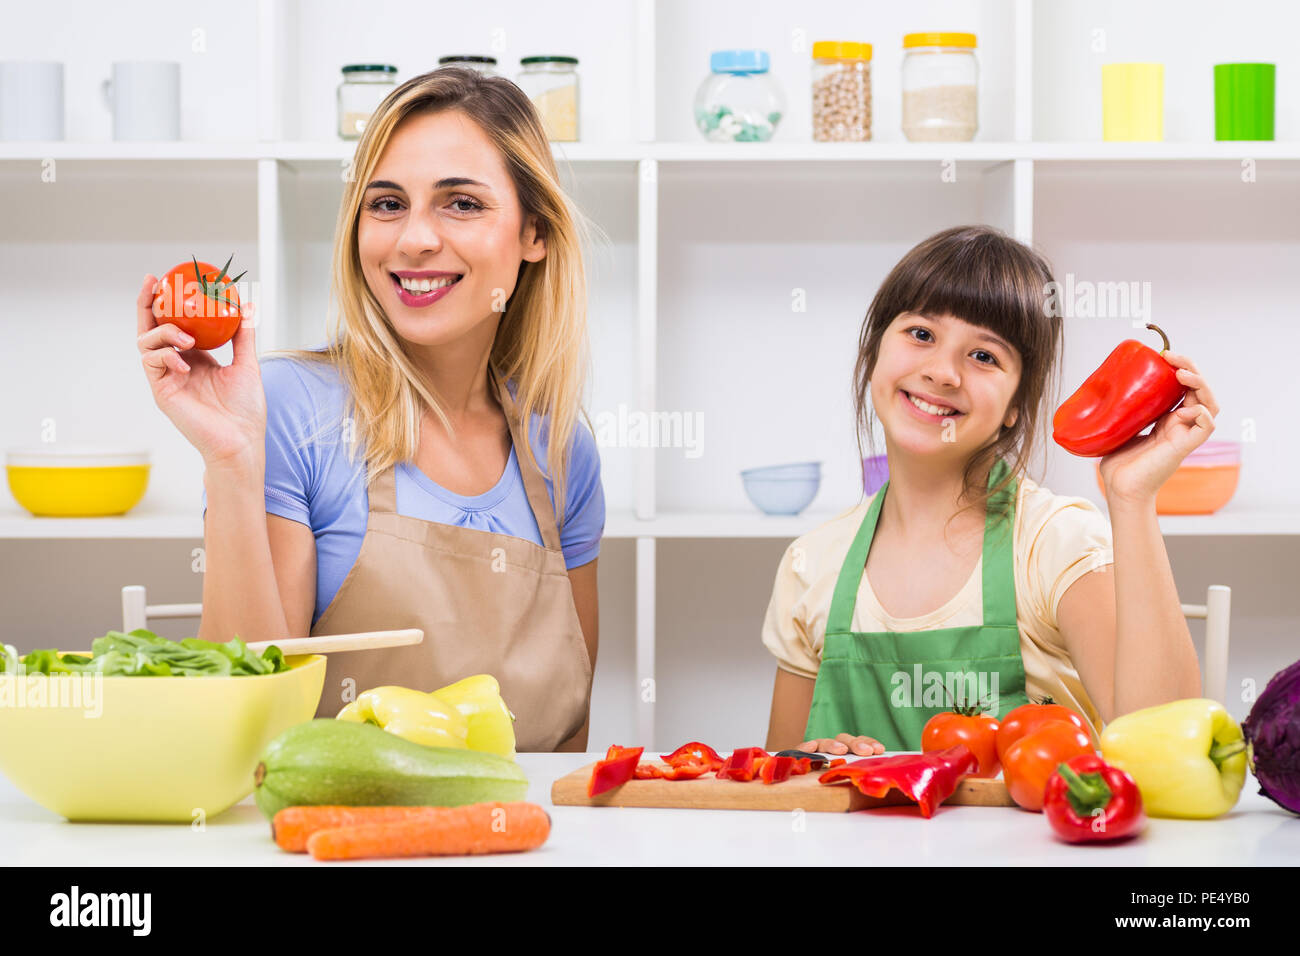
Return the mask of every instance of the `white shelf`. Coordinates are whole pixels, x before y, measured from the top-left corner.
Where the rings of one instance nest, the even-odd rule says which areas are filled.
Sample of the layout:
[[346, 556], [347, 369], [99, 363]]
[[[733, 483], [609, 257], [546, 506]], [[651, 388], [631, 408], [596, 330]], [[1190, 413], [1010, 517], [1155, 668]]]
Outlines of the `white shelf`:
[[[993, 142], [923, 143], [889, 142], [847, 143], [787, 142], [750, 143], [714, 143], [702, 142], [552, 143], [555, 159], [574, 163], [635, 163], [649, 158], [664, 163], [805, 162], [809, 163], [878, 162], [939, 162], [946, 161], [996, 163], [1020, 160], [1099, 162], [1143, 160], [1168, 162], [1255, 159], [1300, 161], [1300, 143], [1272, 141], [1155, 142]], [[50, 142], [0, 142], [0, 161], [76, 160], [81, 161], [252, 161], [268, 159], [290, 162], [342, 162], [354, 156], [356, 143], [347, 141], [213, 142], [163, 142], [155, 143], [54, 141]]]
[[[638, 519], [630, 509], [612, 509], [607, 512], [604, 539], [795, 539], [844, 512], [816, 510], [793, 516], [770, 516], [755, 512], [667, 512], [650, 519]], [[0, 540], [139, 539], [203, 539], [202, 515], [159, 512], [138, 509], [125, 516], [94, 518], [37, 518], [12, 509], [0, 510]], [[1158, 521], [1165, 537], [1270, 536], [1300, 536], [1300, 513], [1226, 512], [1214, 515], [1196, 516], [1161, 516]]]

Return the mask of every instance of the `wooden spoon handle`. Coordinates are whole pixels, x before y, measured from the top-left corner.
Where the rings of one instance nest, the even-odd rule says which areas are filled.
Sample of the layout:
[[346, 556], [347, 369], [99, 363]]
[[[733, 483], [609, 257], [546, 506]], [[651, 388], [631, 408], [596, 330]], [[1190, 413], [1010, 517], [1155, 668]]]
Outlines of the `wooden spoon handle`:
[[412, 628], [408, 629], [379, 631], [267, 641], [250, 642], [246, 645], [252, 650], [259, 652], [272, 645], [277, 646], [285, 655], [319, 653], [323, 654], [374, 649], [422, 643], [424, 635], [423, 629]]

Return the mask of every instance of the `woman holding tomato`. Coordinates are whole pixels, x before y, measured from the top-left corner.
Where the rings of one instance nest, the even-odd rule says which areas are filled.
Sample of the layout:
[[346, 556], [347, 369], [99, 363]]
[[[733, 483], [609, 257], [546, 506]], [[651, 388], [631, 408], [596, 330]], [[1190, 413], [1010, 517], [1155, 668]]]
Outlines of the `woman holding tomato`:
[[889, 750], [920, 750], [926, 721], [955, 704], [981, 704], [1001, 718], [1030, 698], [1049, 697], [1087, 719], [1092, 735], [1117, 714], [1200, 694], [1199, 668], [1157, 522], [1154, 495], [1187, 455], [1210, 436], [1218, 406], [1195, 366], [1183, 356], [1164, 353], [1188, 392], [1185, 402], [1100, 463], [1110, 521], [1088, 499], [1054, 495], [1025, 475], [1061, 342], [1060, 324], [1043, 302], [1053, 278], [1043, 257], [990, 227], [959, 227], [936, 234], [909, 251], [885, 279], [863, 322], [855, 373], [855, 412], [860, 434], [872, 435], [873, 410], [883, 428], [890, 478], [870, 499], [794, 542], [781, 561], [763, 629], [763, 641], [778, 660], [767, 746], [869, 755]]
[[519, 750], [584, 750], [597, 641], [597, 558], [605, 514], [594, 436], [578, 421], [586, 355], [585, 281], [577, 213], [564, 195], [541, 122], [526, 95], [510, 81], [448, 67], [408, 80], [384, 101], [366, 125], [341, 202], [334, 243], [332, 290], [340, 308], [329, 345], [258, 360], [253, 325], [242, 323], [233, 339], [233, 364], [222, 367], [172, 323], [157, 324], [154, 276], [146, 276], [139, 297], [139, 347], [156, 402], [204, 457], [206, 571], [200, 637], [249, 640], [420, 626], [426, 635], [421, 645], [330, 656], [318, 716], [331, 717], [359, 691], [389, 683], [429, 691], [475, 673], [492, 673], [513, 713]]

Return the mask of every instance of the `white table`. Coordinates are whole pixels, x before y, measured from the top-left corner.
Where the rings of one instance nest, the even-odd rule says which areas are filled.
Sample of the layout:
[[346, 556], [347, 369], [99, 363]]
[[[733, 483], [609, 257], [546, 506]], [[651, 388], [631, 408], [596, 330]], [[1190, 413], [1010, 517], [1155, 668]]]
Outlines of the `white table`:
[[[1259, 795], [1251, 777], [1238, 804], [1228, 815], [1209, 821], [1151, 820], [1143, 837], [1111, 846], [1072, 846], [1057, 841], [1043, 816], [1013, 808], [943, 807], [928, 821], [908, 806], [843, 814], [622, 808], [552, 807], [549, 794], [553, 780], [604, 755], [600, 754], [520, 754], [519, 762], [531, 780], [527, 799], [548, 809], [554, 825], [548, 844], [534, 852], [486, 857], [376, 861], [385, 865], [451, 865], [502, 866], [721, 863], [764, 865], [953, 865], [1184, 866], [1297, 865], [1300, 861], [1300, 818]], [[33, 802], [0, 777], [0, 862], [18, 866], [174, 865], [219, 866], [318, 865], [306, 855], [281, 852], [271, 840], [268, 823], [249, 797], [197, 830], [186, 824], [158, 825], [69, 823]]]

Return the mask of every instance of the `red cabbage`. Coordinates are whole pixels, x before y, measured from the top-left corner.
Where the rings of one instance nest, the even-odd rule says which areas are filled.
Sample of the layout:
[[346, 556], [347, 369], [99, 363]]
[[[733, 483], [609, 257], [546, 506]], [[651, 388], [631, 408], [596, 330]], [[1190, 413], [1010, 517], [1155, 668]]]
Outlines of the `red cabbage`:
[[1300, 814], [1300, 660], [1272, 676], [1261, 696], [1255, 702], [1242, 728], [1248, 747], [1250, 766], [1260, 786], [1260, 793], [1292, 812]]

